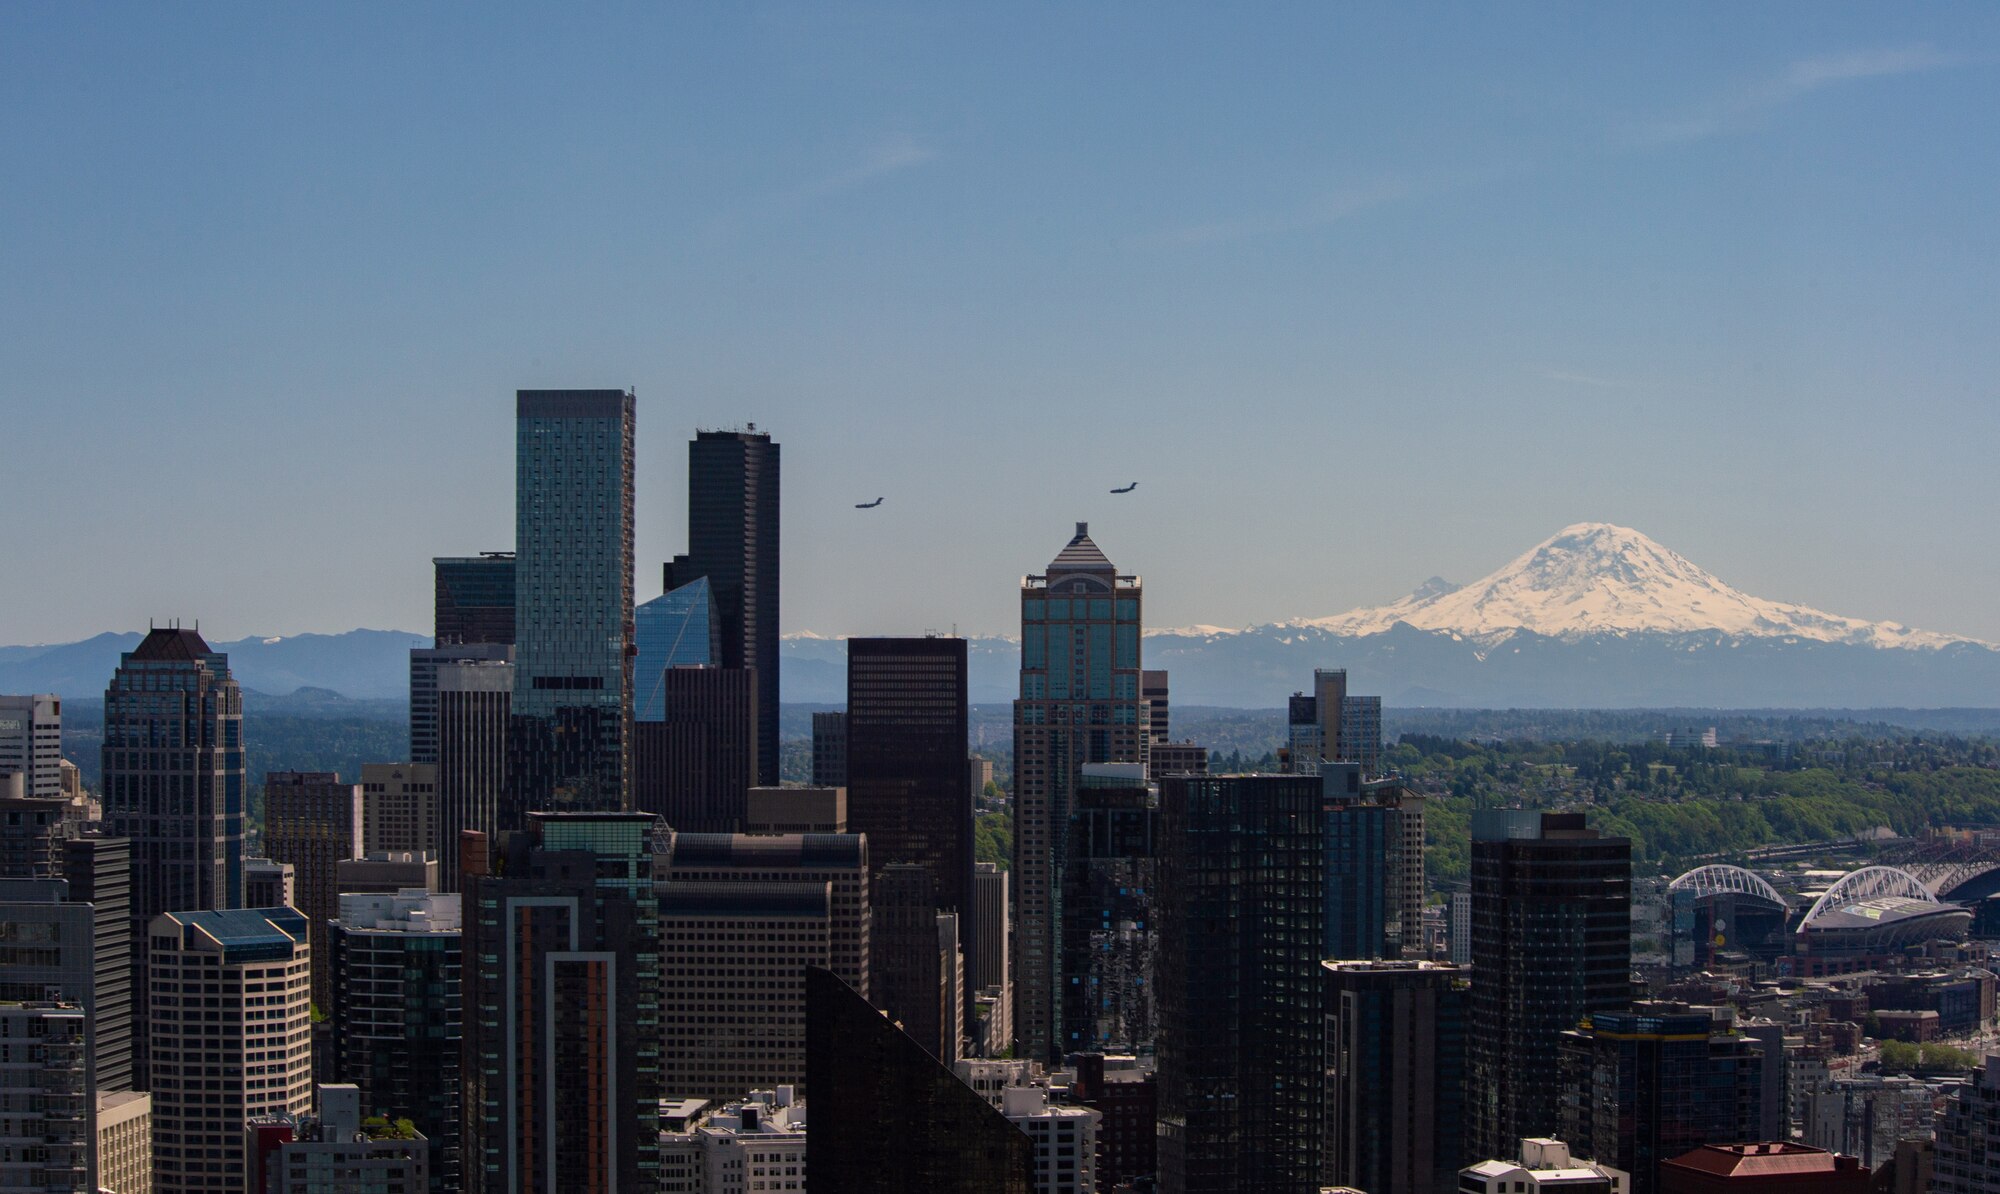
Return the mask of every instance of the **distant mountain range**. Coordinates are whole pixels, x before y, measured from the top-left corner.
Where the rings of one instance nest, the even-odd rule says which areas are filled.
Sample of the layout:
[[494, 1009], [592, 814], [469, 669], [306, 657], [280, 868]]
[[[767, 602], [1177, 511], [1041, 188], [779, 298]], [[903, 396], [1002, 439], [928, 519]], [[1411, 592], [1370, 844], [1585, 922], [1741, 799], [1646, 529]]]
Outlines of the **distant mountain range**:
[[[1635, 530], [1599, 523], [1582, 523], [1566, 528], [1478, 582], [1461, 586], [1436, 578], [1391, 605], [1241, 629], [1199, 626], [1149, 631], [1143, 648], [1146, 666], [1169, 669], [1175, 704], [1267, 709], [1308, 684], [1314, 667], [1347, 667], [1351, 691], [1381, 695], [1393, 707], [1530, 708], [1661, 708], [2000, 707], [2000, 648], [1984, 641], [1852, 618], [1746, 595]], [[407, 698], [407, 649], [429, 639], [410, 632], [358, 630], [340, 634], [246, 639], [219, 644], [244, 687], [278, 697], [308, 686], [359, 698]], [[51, 647], [0, 647], [0, 692], [56, 692], [67, 697], [100, 697], [119, 657], [141, 637], [129, 632]], [[782, 695], [788, 704], [838, 704], [845, 700], [845, 646], [842, 638], [806, 633], [785, 637], [780, 660]], [[1018, 641], [1006, 635], [969, 638], [971, 701], [998, 704], [1014, 696], [1019, 666]]]

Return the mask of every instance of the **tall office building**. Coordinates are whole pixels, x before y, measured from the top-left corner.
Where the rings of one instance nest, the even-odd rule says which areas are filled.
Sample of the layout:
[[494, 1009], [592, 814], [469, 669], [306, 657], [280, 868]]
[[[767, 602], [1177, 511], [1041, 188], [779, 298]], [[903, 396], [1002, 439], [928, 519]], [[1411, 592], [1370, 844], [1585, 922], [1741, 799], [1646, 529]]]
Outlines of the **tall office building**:
[[1390, 958], [1423, 952], [1425, 799], [1397, 783], [1362, 780], [1362, 766], [1356, 762], [1322, 763], [1323, 812], [1327, 825], [1326, 898], [1324, 916], [1327, 957], [1347, 959]]
[[954, 637], [910, 637], [906, 638], [850, 638], [847, 644], [848, 815], [850, 831], [867, 835], [872, 866], [878, 875], [890, 864], [921, 864], [933, 874], [938, 910], [970, 910], [972, 874], [972, 802], [965, 783], [968, 733], [967, 640]]
[[380, 851], [436, 853], [439, 848], [437, 817], [437, 768], [435, 764], [393, 763], [369, 763], [362, 766], [361, 781], [363, 808], [361, 855]]
[[438, 710], [439, 670], [458, 662], [486, 662], [512, 665], [516, 648], [510, 643], [462, 643], [429, 648], [413, 648], [410, 652], [410, 759], [415, 764], [434, 764], [438, 761], [439, 743]]
[[1583, 814], [1514, 810], [1474, 810], [1471, 849], [1473, 1018], [1480, 1030], [1473, 1035], [1468, 1064], [1468, 1144], [1471, 1155], [1486, 1158], [1509, 1156], [1522, 1138], [1554, 1136], [1561, 1093], [1558, 1047], [1564, 1033], [1595, 1013], [1624, 1011], [1629, 1004], [1631, 849], [1629, 838], [1605, 837], [1586, 827]]
[[326, 931], [328, 923], [339, 914], [338, 862], [358, 857], [362, 851], [364, 820], [362, 785], [342, 783], [335, 772], [270, 772], [265, 781], [264, 847], [270, 859], [293, 866], [295, 879], [295, 907], [308, 918], [315, 961], [313, 981], [314, 1001], [324, 1009], [330, 990]]
[[501, 828], [520, 828], [532, 810], [615, 811], [629, 806], [634, 636], [633, 542], [635, 398], [614, 390], [517, 392], [517, 430], [514, 690], [511, 711], [508, 783], [500, 815]]
[[756, 674], [749, 669], [681, 665], [664, 670], [657, 686], [660, 719], [635, 722], [634, 809], [659, 815], [674, 830], [725, 834], [743, 828], [748, 791], [755, 783], [755, 741], [746, 729], [756, 708]]
[[1427, 1194], [1454, 1189], [1462, 1155], [1462, 1090], [1469, 996], [1465, 974], [1451, 966], [1424, 961], [1334, 960], [1323, 962], [1326, 996], [1326, 1108], [1325, 1181], [1381, 1194]]
[[846, 786], [848, 771], [848, 740], [847, 715], [845, 711], [817, 711], [812, 714], [812, 767], [813, 783], [817, 786]]
[[311, 1107], [312, 1039], [310, 1012], [311, 959], [305, 919], [290, 907], [163, 913], [150, 922], [147, 953], [151, 970], [148, 1043], [151, 1048], [155, 1194], [210, 1194], [244, 1188], [245, 1122], [261, 1115], [304, 1115]]
[[1009, 938], [1010, 928], [1009, 873], [994, 863], [974, 863], [971, 917], [973, 925], [968, 935], [974, 945], [966, 954], [968, 990], [977, 991], [996, 986], [1004, 989], [1011, 987]]
[[872, 908], [868, 839], [852, 833], [709, 834], [674, 833], [669, 855], [656, 870], [662, 882], [731, 886], [750, 890], [767, 883], [830, 885], [829, 924], [830, 961], [822, 964], [865, 995], [869, 990]]
[[233, 908], [241, 905], [245, 786], [241, 693], [224, 654], [214, 652], [195, 630], [154, 627], [133, 651], [125, 653], [106, 693], [101, 767], [104, 817], [109, 832], [132, 842], [130, 904], [133, 927], [134, 1086], [148, 1090], [146, 1042], [147, 972], [145, 953], [151, 920], [166, 911]]
[[720, 627], [714, 615], [711, 585], [703, 577], [635, 607], [636, 660], [635, 665], [634, 717], [639, 723], [665, 721], [667, 706], [663, 677], [670, 668], [716, 666], [720, 651]]
[[1318, 1187], [1322, 1152], [1324, 1059], [1321, 958], [1324, 849], [1319, 778], [1283, 775], [1181, 776], [1163, 778], [1160, 795], [1161, 889], [1174, 894], [1161, 905], [1158, 1060], [1160, 1189], [1167, 1194], [1293, 1194]]
[[1382, 747], [1382, 700], [1380, 696], [1351, 695], [1344, 696], [1342, 704], [1340, 738], [1342, 751], [1347, 760], [1359, 764], [1364, 775], [1372, 777], [1380, 774]]
[[779, 781], [778, 710], [779, 706], [780, 490], [780, 446], [753, 424], [743, 431], [700, 430], [689, 446], [688, 552], [666, 565], [664, 588], [670, 592], [703, 577], [711, 586], [721, 655], [714, 661], [725, 668], [750, 670], [755, 675], [755, 784], [773, 785]]
[[439, 646], [470, 644], [512, 644], [515, 640], [515, 554], [511, 552], [486, 552], [474, 557], [434, 557], [435, 576], [434, 597], [434, 643]]
[[955, 914], [939, 914], [937, 888], [931, 869], [920, 864], [898, 863], [877, 869], [871, 888], [871, 999], [915, 1040], [947, 1065], [961, 1055], [967, 1015], [963, 995], [963, 962]]
[[503, 835], [484, 872], [466, 869], [462, 1173], [468, 1194], [607, 1194], [658, 1189], [658, 1115], [664, 1092], [660, 1060], [661, 948], [653, 872], [653, 841], [658, 818], [642, 813], [529, 812], [526, 830]]
[[1078, 523], [1075, 535], [1042, 573], [1025, 577], [1021, 585], [1022, 659], [1019, 696], [1014, 705], [1015, 871], [1015, 1028], [1018, 1056], [1054, 1061], [1059, 1051], [1059, 995], [1053, 983], [1060, 949], [1060, 851], [1067, 835], [1071, 796], [1085, 763], [1144, 762], [1146, 730], [1141, 685], [1142, 580], [1136, 575], [1121, 575], [1089, 537], [1086, 523]]
[[1169, 674], [1166, 670], [1147, 669], [1142, 672], [1141, 695], [1146, 705], [1149, 744], [1171, 741]]
[[1034, 1149], [1028, 1137], [934, 1056], [827, 969], [811, 967], [806, 975], [807, 1088], [812, 1095], [812, 1128], [807, 1134], [807, 1165], [813, 1194], [1027, 1194], [1035, 1188]]
[[132, 843], [127, 839], [91, 834], [66, 841], [64, 871], [70, 901], [91, 906], [94, 941], [89, 952], [94, 973], [93, 990], [84, 1005], [92, 1010], [93, 1077], [99, 1094], [136, 1088], [133, 1079], [133, 1021], [132, 960], [134, 948], [130, 909]]
[[0, 695], [0, 776], [12, 772], [23, 775], [24, 797], [56, 799], [63, 795], [61, 776], [61, 700], [53, 694]]
[[508, 744], [515, 665], [506, 661], [467, 661], [446, 663], [437, 669], [437, 710], [436, 812], [433, 843], [428, 847], [440, 861], [440, 875], [444, 890], [460, 891], [460, 834], [469, 831], [491, 835], [498, 830], [499, 804], [507, 782]]
[[1706, 1144], [1752, 1141], [1760, 1138], [1764, 1057], [1762, 1048], [1708, 1011], [1671, 1004], [1639, 1004], [1628, 1012], [1597, 1011], [1582, 1026], [1563, 1033], [1559, 1048], [1562, 1085], [1561, 1140], [1631, 1175], [1630, 1194], [1660, 1194], [1661, 1164]]
[[461, 1178], [462, 921], [460, 896], [406, 891], [387, 895], [341, 894], [339, 915], [328, 931], [333, 989], [327, 1012], [334, 1026], [332, 1071], [337, 1081], [357, 1085], [369, 1110], [409, 1120], [429, 1143], [429, 1170], [433, 1190], [457, 1191]]
[[1060, 1044], [1063, 1053], [1133, 1053], [1151, 1046], [1157, 1031], [1159, 924], [1159, 836], [1154, 794], [1145, 783], [1139, 764], [1087, 764], [1075, 790], [1063, 857], [1060, 950], [1057, 982], [1062, 1012]]

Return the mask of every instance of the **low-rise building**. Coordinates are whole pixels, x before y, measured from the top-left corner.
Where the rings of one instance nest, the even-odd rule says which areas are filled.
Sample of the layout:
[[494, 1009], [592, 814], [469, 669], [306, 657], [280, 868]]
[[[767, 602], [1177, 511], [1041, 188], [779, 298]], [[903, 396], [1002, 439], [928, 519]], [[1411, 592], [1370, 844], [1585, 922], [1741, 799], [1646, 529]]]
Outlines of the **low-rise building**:
[[121, 1194], [152, 1194], [153, 1149], [151, 1123], [151, 1097], [148, 1093], [122, 1090], [97, 1095], [95, 1131], [99, 1188]]
[[429, 1142], [405, 1120], [362, 1117], [360, 1089], [348, 1083], [320, 1086], [318, 1116], [252, 1118], [247, 1123], [245, 1156], [250, 1194], [421, 1194], [429, 1188]]
[[1459, 1170], [1459, 1189], [1467, 1194], [1539, 1194], [1547, 1190], [1563, 1194], [1628, 1194], [1630, 1177], [1621, 1170], [1592, 1161], [1573, 1158], [1568, 1145], [1549, 1138], [1523, 1138], [1518, 1160], [1486, 1160]]
[[1661, 1194], [1867, 1194], [1874, 1187], [1870, 1171], [1859, 1159], [1792, 1142], [1764, 1142], [1739, 1144], [1710, 1144], [1660, 1163]]
[[1103, 1115], [1089, 1108], [1051, 1103], [1047, 1086], [1009, 1086], [1002, 1091], [1001, 1113], [1028, 1136], [1033, 1146], [1034, 1187], [1038, 1194], [1097, 1194], [1097, 1130]]
[[746, 1098], [715, 1108], [706, 1100], [664, 1100], [660, 1107], [661, 1194], [743, 1194], [760, 1191], [793, 1194], [806, 1190], [806, 1104], [795, 1098], [795, 1087], [786, 1084], [773, 1090], [753, 1091]]

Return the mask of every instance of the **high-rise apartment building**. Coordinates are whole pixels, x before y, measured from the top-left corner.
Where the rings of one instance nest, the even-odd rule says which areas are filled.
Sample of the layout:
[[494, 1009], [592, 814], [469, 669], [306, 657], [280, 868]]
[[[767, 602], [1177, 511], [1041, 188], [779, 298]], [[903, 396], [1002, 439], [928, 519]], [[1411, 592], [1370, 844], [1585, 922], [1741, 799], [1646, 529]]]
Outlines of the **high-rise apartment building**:
[[460, 835], [467, 830], [492, 835], [497, 831], [501, 796], [507, 785], [508, 747], [515, 665], [502, 660], [466, 661], [441, 664], [436, 674], [437, 713], [436, 816], [432, 849], [439, 861], [444, 890], [460, 891]]
[[1326, 997], [1326, 1181], [1382, 1194], [1427, 1194], [1452, 1189], [1462, 1158], [1462, 1086], [1468, 1025], [1469, 993], [1465, 975], [1455, 967], [1419, 960], [1335, 960], [1323, 962]]
[[310, 1014], [311, 956], [305, 919], [290, 907], [163, 913], [150, 922], [147, 953], [150, 967], [149, 1045], [151, 1049], [155, 1194], [212, 1194], [244, 1188], [246, 1121], [260, 1116], [305, 1114], [311, 1107], [312, 1038]]
[[0, 1104], [0, 1190], [60, 1194], [92, 1191], [92, 1101], [89, 1084], [87, 1015], [78, 1004], [51, 1000], [19, 1001], [0, 999]]
[[241, 905], [246, 780], [242, 733], [242, 696], [224, 654], [212, 651], [196, 630], [154, 627], [133, 651], [125, 653], [106, 693], [101, 767], [104, 817], [109, 833], [131, 840], [130, 909], [133, 921], [134, 1086], [149, 1089], [146, 1051], [147, 965], [145, 951], [153, 918], [167, 911], [235, 908]]
[[812, 1096], [812, 1126], [807, 1136], [807, 1164], [813, 1194], [1027, 1194], [1034, 1189], [1034, 1150], [1029, 1138], [925, 1048], [830, 971], [814, 968], [807, 970], [807, 1087]]
[[1068, 837], [1062, 855], [1060, 956], [1057, 980], [1061, 1003], [1060, 1048], [1065, 1054], [1086, 1052], [1120, 1054], [1150, 1047], [1157, 1031], [1159, 924], [1159, 829], [1154, 793], [1145, 783], [1140, 764], [1086, 764], [1073, 795]]
[[486, 552], [474, 557], [438, 557], [433, 559], [435, 574], [434, 597], [434, 643], [439, 646], [474, 644], [512, 644], [515, 640], [515, 554], [511, 552]]
[[658, 1189], [658, 1109], [664, 1092], [661, 1065], [661, 943], [653, 874], [656, 817], [642, 813], [529, 812], [526, 830], [503, 835], [494, 850], [461, 851], [466, 863], [462, 1175], [467, 1194], [601, 1194]]
[[812, 715], [812, 767], [813, 783], [817, 786], [845, 786], [847, 782], [848, 753], [847, 716], [846, 711], [815, 711]]
[[756, 673], [748, 669], [705, 666], [680, 666], [666, 669], [657, 679], [659, 719], [635, 722], [634, 809], [659, 815], [673, 829], [694, 832], [728, 833], [743, 827], [748, 791], [756, 782], [755, 738], [747, 731], [756, 707]]
[[333, 991], [326, 1010], [334, 1026], [334, 1078], [358, 1087], [367, 1109], [409, 1120], [428, 1142], [428, 1168], [435, 1188], [456, 1191], [461, 1181], [462, 920], [460, 895], [407, 891], [389, 895], [341, 894], [339, 915], [328, 931]]
[[436, 764], [439, 752], [439, 673], [442, 668], [461, 662], [484, 662], [511, 666], [516, 648], [510, 643], [462, 643], [429, 648], [413, 648], [410, 653], [410, 759], [415, 764]]
[[1167, 1194], [1290, 1194], [1318, 1187], [1322, 1152], [1324, 1059], [1321, 967], [1324, 848], [1319, 777], [1286, 775], [1164, 777], [1160, 790], [1161, 889], [1173, 895], [1161, 903], [1158, 1060], [1160, 1189]]
[[1661, 1164], [1706, 1144], [1749, 1141], [1760, 1137], [1764, 1057], [1762, 1048], [1708, 1011], [1670, 1004], [1639, 1004], [1628, 1012], [1599, 1011], [1581, 1026], [1563, 1033], [1559, 1049], [1562, 1080], [1561, 1139], [1575, 1147], [1630, 1174], [1630, 1194], [1660, 1194]]
[[2000, 1138], [2000, 1055], [1989, 1054], [1973, 1080], [1954, 1091], [1938, 1124], [1931, 1188], [1934, 1194], [1987, 1194], [2000, 1188], [2000, 1150], [1993, 1147]]
[[83, 1009], [89, 1019], [90, 1091], [93, 1095], [132, 1088], [131, 940], [124, 867], [128, 844], [122, 839], [79, 839], [92, 848], [79, 866], [77, 882], [50, 879], [0, 880], [0, 918], [15, 944], [0, 952], [0, 1000], [59, 999]]
[[634, 628], [633, 550], [635, 398], [617, 390], [518, 391], [517, 427], [514, 691], [511, 708], [508, 781], [499, 820], [502, 828], [521, 828], [528, 810], [615, 811], [629, 806]]
[[1294, 693], [1289, 702], [1288, 727], [1288, 771], [1309, 774], [1317, 771], [1323, 761], [1358, 763], [1365, 778], [1379, 774], [1382, 746], [1381, 697], [1348, 694], [1345, 669], [1315, 669], [1313, 693]]
[[1596, 1013], [1624, 1011], [1630, 1003], [1631, 844], [1628, 838], [1606, 837], [1586, 826], [1583, 814], [1514, 810], [1474, 810], [1471, 849], [1473, 1020], [1478, 1026], [1468, 1054], [1468, 1146], [1472, 1156], [1494, 1158], [1510, 1155], [1519, 1139], [1554, 1135], [1562, 1090], [1558, 1049], [1563, 1034]]
[[744, 431], [700, 430], [689, 446], [688, 552], [666, 565], [664, 588], [670, 592], [703, 577], [710, 582], [720, 655], [713, 661], [727, 669], [746, 669], [755, 675], [755, 785], [779, 782], [778, 710], [779, 706], [780, 488], [780, 446], [752, 424]]
[[1349, 959], [1394, 957], [1423, 953], [1425, 798], [1397, 783], [1363, 780], [1360, 763], [1327, 761], [1320, 766], [1326, 827], [1326, 897], [1324, 919], [1327, 957]]
[[439, 850], [437, 768], [435, 764], [395, 763], [364, 763], [361, 773], [363, 812], [361, 854], [383, 851], [435, 853]]
[[1089, 537], [1087, 524], [1078, 522], [1075, 535], [1042, 573], [1026, 576], [1021, 584], [1022, 654], [1019, 694], [1014, 706], [1015, 872], [1015, 1031], [1019, 1056], [1053, 1061], [1059, 1050], [1059, 993], [1053, 984], [1060, 953], [1059, 852], [1066, 838], [1073, 791], [1085, 763], [1145, 762], [1146, 719], [1141, 689], [1142, 580], [1139, 576], [1120, 574]]
[[127, 839], [91, 834], [66, 841], [64, 869], [69, 901], [91, 906], [94, 938], [89, 954], [94, 972], [93, 990], [83, 1004], [92, 1011], [93, 1077], [97, 1094], [133, 1089], [133, 1016], [132, 961], [134, 949], [130, 917], [132, 843]]
[[1350, 695], [1343, 697], [1340, 734], [1341, 748], [1349, 761], [1359, 764], [1364, 775], [1372, 777], [1380, 774], [1382, 747], [1382, 701], [1380, 696]]
[[63, 796], [61, 772], [61, 700], [53, 694], [0, 695], [0, 776], [11, 772], [23, 775], [24, 796], [31, 798], [57, 799]]
[[335, 772], [270, 772], [265, 781], [264, 846], [268, 856], [295, 869], [295, 906], [309, 921], [314, 961], [313, 998], [324, 1009], [331, 991], [326, 926], [339, 914], [338, 863], [358, 856], [362, 850], [364, 813], [362, 785], [342, 783]]
[[868, 837], [871, 863], [877, 874], [892, 863], [922, 865], [933, 875], [938, 910], [970, 910], [972, 874], [972, 803], [965, 784], [968, 731], [967, 643], [962, 637], [850, 638], [848, 639], [848, 815], [850, 830]]
[[[60, 798], [0, 797], [0, 878], [30, 879], [62, 877], [62, 844], [79, 828], [72, 805]], [[24, 781], [25, 776], [0, 774], [0, 783], [7, 780]]]

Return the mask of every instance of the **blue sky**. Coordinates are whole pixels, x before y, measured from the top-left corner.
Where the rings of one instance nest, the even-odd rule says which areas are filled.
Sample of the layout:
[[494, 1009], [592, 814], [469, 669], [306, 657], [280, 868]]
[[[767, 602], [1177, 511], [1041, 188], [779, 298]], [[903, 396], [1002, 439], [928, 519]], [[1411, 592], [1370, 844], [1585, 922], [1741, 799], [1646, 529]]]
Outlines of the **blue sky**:
[[1012, 629], [1015, 585], [1086, 519], [1113, 560], [1146, 576], [1153, 624], [1248, 624], [1390, 601], [1434, 573], [1469, 581], [1575, 520], [1632, 524], [1753, 594], [1996, 640], [2000, 323], [2000, 9], [1990, 5], [1530, 6], [912, 6], [46, 5], [0, 10], [0, 424], [12, 516], [0, 521], [0, 642], [58, 641], [161, 617], [199, 617], [220, 636], [428, 625], [429, 557], [511, 545], [513, 389], [634, 385], [639, 393], [639, 595], [657, 592], [658, 561], [684, 546], [686, 438], [695, 427], [758, 422], [785, 444], [785, 629], [862, 633]]

